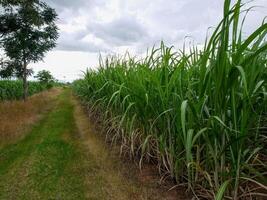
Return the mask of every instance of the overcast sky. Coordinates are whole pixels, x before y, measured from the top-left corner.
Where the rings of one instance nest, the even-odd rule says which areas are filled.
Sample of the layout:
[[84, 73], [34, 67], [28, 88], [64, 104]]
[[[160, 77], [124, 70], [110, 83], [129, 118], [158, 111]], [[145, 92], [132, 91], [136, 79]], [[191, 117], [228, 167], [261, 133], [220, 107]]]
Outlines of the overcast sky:
[[[224, 0], [45, 0], [50, 6], [56, 9], [59, 18], [57, 23], [60, 30], [60, 35], [57, 48], [47, 54], [43, 62], [31, 65], [36, 71], [43, 69], [50, 70], [57, 79], [70, 81], [81, 77], [82, 73], [87, 68], [94, 68], [98, 66], [98, 57], [100, 52], [104, 55], [114, 53], [122, 54], [127, 50], [135, 54], [139, 55], [145, 52], [147, 48], [159, 43], [162, 39], [167, 45], [174, 45], [177, 49], [182, 45], [186, 36], [190, 36], [195, 44], [203, 44], [208, 28], [216, 26], [221, 18]], [[245, 32], [248, 33], [255, 29], [262, 21], [267, 14], [267, 0], [256, 0], [248, 5], [259, 5], [249, 14], [248, 19], [245, 25]]]

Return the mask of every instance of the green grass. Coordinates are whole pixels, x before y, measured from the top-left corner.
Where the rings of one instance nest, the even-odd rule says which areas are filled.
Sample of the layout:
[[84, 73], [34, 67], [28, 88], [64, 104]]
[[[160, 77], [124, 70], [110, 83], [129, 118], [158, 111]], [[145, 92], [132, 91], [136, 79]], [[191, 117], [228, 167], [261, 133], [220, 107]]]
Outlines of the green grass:
[[[22, 81], [18, 80], [0, 80], [0, 101], [3, 100], [17, 100], [22, 98], [23, 96], [23, 85]], [[29, 83], [28, 81], [29, 87], [29, 95], [33, 95], [34, 94], [42, 91], [46, 89], [46, 85], [42, 84], [38, 82], [30, 81]]]
[[[185, 49], [178, 51], [161, 44], [160, 48], [153, 48], [143, 60], [137, 60], [128, 54], [123, 57], [109, 57], [105, 60], [100, 60], [100, 68], [96, 70], [87, 70], [84, 79], [76, 81], [73, 86], [74, 91], [87, 103], [93, 112], [102, 113], [102, 120], [105, 126], [107, 135], [113, 142], [120, 141], [123, 149], [130, 152], [133, 156], [140, 156], [140, 164], [145, 159], [157, 161], [161, 170], [180, 183], [187, 183], [188, 189], [213, 200], [217, 193], [217, 199], [221, 199], [224, 195], [234, 199], [246, 195], [261, 195], [262, 190], [266, 192], [267, 186], [266, 173], [267, 169], [266, 160], [266, 138], [265, 133], [267, 110], [267, 45], [266, 40], [267, 26], [265, 22], [248, 37], [244, 37], [242, 27], [245, 20], [241, 19], [242, 2], [238, 1], [231, 7], [231, 0], [225, 0], [224, 11], [224, 18], [206, 41], [204, 48], [190, 47], [190, 52], [186, 54]], [[259, 186], [260, 190], [249, 192]]]
[[[0, 199], [50, 199], [85, 199], [85, 185], [84, 181], [86, 172], [96, 169], [94, 162], [85, 164], [87, 158], [78, 144], [78, 137], [73, 112], [73, 105], [70, 100], [70, 90], [65, 90], [63, 94], [59, 97], [57, 105], [53, 112], [48, 113], [41, 122], [35, 125], [31, 132], [22, 140], [14, 144], [6, 146], [0, 150]], [[97, 181], [94, 186], [98, 186]]]

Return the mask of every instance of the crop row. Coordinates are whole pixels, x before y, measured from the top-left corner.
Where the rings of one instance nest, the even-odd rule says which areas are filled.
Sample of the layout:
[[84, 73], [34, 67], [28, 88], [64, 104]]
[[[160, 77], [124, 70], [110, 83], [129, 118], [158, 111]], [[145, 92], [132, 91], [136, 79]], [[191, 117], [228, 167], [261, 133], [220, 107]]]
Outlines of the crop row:
[[[22, 81], [18, 80], [0, 80], [0, 101], [3, 100], [17, 100], [22, 98], [23, 96], [23, 85]], [[40, 92], [46, 89], [46, 85], [43, 84], [38, 82], [30, 81], [29, 83], [28, 81], [29, 95], [32, 95], [39, 92]]]
[[73, 86], [74, 90], [88, 105], [92, 113], [97, 113], [104, 125], [105, 134], [114, 142], [120, 142], [123, 151], [127, 151], [134, 157], [140, 157], [140, 164], [144, 159], [156, 161], [158, 165], [163, 178], [169, 176], [178, 183], [186, 183], [189, 190], [200, 197], [222, 199], [223, 195], [231, 199], [244, 198], [250, 195], [264, 195], [262, 191], [266, 191], [267, 153], [266, 129], [267, 109], [267, 45], [266, 40], [267, 24], [263, 23], [257, 30], [247, 37], [243, 37], [243, 20], [240, 16], [242, 5], [240, 0], [230, 8], [230, 1], [225, 0], [224, 9], [224, 18], [208, 39], [203, 48], [191, 47], [178, 51], [173, 48], [168, 48], [162, 43], [159, 49], [153, 48], [144, 59], [138, 60], [128, 54], [123, 57], [109, 57], [105, 60], [100, 60], [100, 67], [96, 70], [88, 70], [85, 74], [84, 79], [76, 81]]

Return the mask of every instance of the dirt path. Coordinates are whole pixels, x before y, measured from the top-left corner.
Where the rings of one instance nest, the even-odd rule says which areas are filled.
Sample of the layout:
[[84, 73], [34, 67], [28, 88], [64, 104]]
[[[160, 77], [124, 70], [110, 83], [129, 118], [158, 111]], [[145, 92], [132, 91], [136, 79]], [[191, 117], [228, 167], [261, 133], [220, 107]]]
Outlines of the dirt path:
[[58, 98], [53, 110], [46, 114], [40, 122], [35, 124], [32, 130], [21, 140], [16, 143], [8, 145], [0, 150], [0, 199], [10, 200], [23, 199], [27, 200], [32, 199], [85, 199], [85, 188], [83, 182], [83, 178], [87, 167], [85, 164], [82, 152], [79, 146], [76, 132], [76, 128], [73, 116], [73, 106], [69, 99], [70, 91], [65, 91]]
[[104, 200], [151, 199], [171, 199], [159, 190], [155, 190], [154, 186], [141, 184], [137, 178], [133, 168], [128, 168], [122, 167], [119, 159], [96, 133], [93, 127], [90, 123], [85, 113], [77, 101], [71, 95], [71, 90], [64, 90], [57, 98], [53, 110], [46, 114], [41, 121], [35, 124], [31, 131], [23, 138], [14, 143], [3, 146], [0, 150], [0, 200], [14, 200], [18, 199], [33, 200], [39, 199], [74, 200], [90, 199], [91, 200]]
[[87, 158], [91, 159], [86, 159], [87, 165], [91, 165], [94, 169], [93, 171], [88, 171], [85, 181], [86, 187], [88, 190], [86, 194], [87, 199], [112, 199], [116, 200], [135, 199], [134, 197], [138, 191], [138, 188], [128, 180], [124, 178], [117, 166], [111, 156], [109, 149], [106, 148], [104, 143], [95, 133], [93, 128], [90, 124], [87, 117], [79, 104], [76, 100], [73, 100], [75, 106], [75, 110], [74, 114], [76, 123], [81, 137], [81, 145], [82, 145]]

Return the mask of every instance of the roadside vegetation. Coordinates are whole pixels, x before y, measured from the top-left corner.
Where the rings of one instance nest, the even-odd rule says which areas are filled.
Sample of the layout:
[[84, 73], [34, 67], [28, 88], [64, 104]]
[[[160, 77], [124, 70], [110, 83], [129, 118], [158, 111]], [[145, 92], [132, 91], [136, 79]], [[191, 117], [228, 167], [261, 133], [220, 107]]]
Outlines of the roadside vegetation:
[[171, 177], [177, 184], [184, 184], [195, 196], [211, 199], [244, 199], [248, 197], [267, 197], [267, 142], [266, 133], [267, 111], [267, 44], [266, 40], [267, 26], [266, 21], [250, 35], [246, 36], [243, 33], [244, 18], [243, 3], [239, 1], [231, 6], [231, 0], [225, 0], [224, 9], [224, 18], [207, 39], [203, 48], [199, 49], [195, 46], [189, 47], [189, 53], [184, 49], [178, 51], [171, 47], [167, 47], [162, 43], [160, 48], [153, 48], [144, 59], [138, 60], [127, 53], [124, 57], [109, 57], [105, 60], [100, 60], [100, 68], [96, 70], [88, 70], [85, 74], [84, 79], [76, 81], [73, 85], [74, 92], [87, 104], [90, 111], [103, 122], [104, 132], [112, 142], [121, 144], [121, 150], [140, 160], [140, 165], [146, 160], [156, 163], [163, 178]]
[[4, 145], [12, 143], [16, 143], [19, 140], [24, 137], [34, 124], [39, 122], [44, 116], [48, 112], [53, 108], [56, 102], [55, 100], [61, 91], [61, 89], [57, 88], [52, 89], [40, 92], [28, 98], [28, 101], [25, 102], [21, 100], [4, 101], [0, 102], [0, 149]]
[[[23, 96], [23, 82], [20, 80], [0, 80], [0, 101], [7, 100], [18, 100], [22, 98]], [[28, 82], [28, 95], [30, 96], [34, 94], [38, 93], [46, 89], [47, 89], [46, 85], [36, 81], [32, 81]]]
[[[27, 82], [28, 92], [28, 96], [32, 96], [34, 94], [50, 89], [54, 87], [59, 87], [64, 85], [65, 84], [59, 82], [52, 76], [51, 72], [44, 70], [38, 72], [36, 76], [33, 76], [38, 80], [34, 81], [29, 81]], [[22, 99], [24, 95], [23, 84], [23, 80], [19, 79], [12, 80], [10, 79], [0, 79], [0, 101], [9, 100], [18, 100]]]

